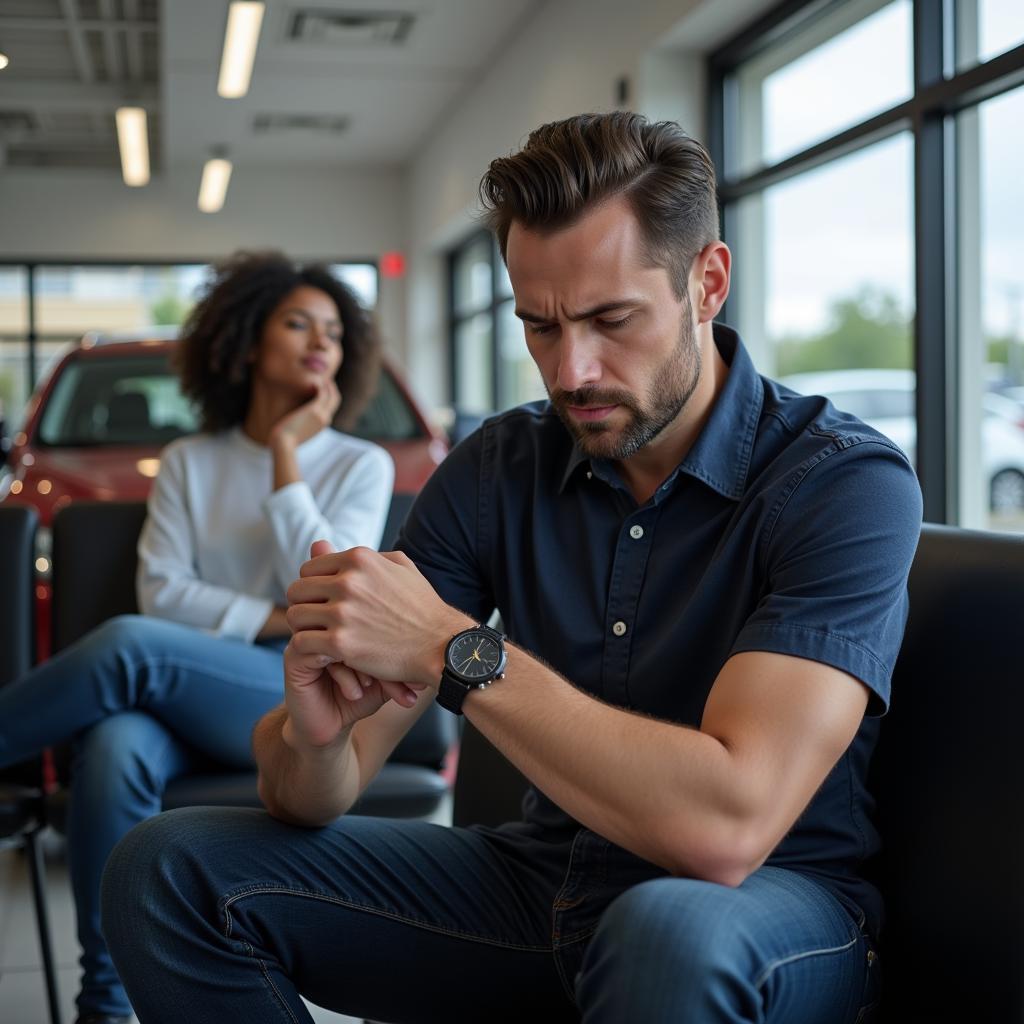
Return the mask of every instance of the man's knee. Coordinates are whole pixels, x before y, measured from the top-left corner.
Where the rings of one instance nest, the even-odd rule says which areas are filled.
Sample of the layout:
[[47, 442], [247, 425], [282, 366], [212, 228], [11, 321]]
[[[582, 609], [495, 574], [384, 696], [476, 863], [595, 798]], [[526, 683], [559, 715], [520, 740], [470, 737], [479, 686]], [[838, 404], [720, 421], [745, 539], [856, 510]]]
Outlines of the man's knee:
[[690, 879], [664, 878], [642, 883], [626, 891], [613, 902], [602, 917], [588, 953], [606, 958], [624, 958], [635, 968], [640, 961], [657, 962], [666, 967], [670, 964], [700, 965], [702, 972], [734, 962], [744, 942], [744, 932], [734, 912], [744, 897], [738, 890], [713, 883]]
[[131, 829], [115, 846], [106, 863], [101, 886], [102, 918], [108, 938], [121, 933], [130, 937], [135, 929], [144, 928], [154, 920], [173, 917], [177, 910], [197, 902], [202, 886], [202, 871], [209, 855], [209, 847], [218, 832], [215, 812], [209, 808], [184, 808], [154, 816]]

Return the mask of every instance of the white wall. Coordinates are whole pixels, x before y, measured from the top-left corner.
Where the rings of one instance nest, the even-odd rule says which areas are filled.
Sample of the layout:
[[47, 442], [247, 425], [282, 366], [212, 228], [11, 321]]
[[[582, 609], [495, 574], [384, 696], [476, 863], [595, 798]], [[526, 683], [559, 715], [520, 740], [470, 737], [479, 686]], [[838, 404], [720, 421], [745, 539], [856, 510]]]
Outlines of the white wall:
[[[0, 184], [0, 258], [205, 260], [220, 257], [240, 247], [281, 249], [298, 258], [371, 259], [390, 249], [404, 249], [406, 234], [406, 187], [402, 172], [392, 169], [325, 169], [295, 170], [244, 168], [235, 171], [224, 208], [217, 214], [202, 214], [196, 205], [200, 169], [192, 167], [170, 167], [141, 189], [126, 188], [117, 175], [100, 172], [45, 172], [5, 169]], [[404, 282], [382, 281], [378, 310], [381, 328], [390, 349], [403, 351], [406, 315]]]
[[[548, 0], [512, 39], [482, 77], [429, 133], [429, 140], [410, 168], [410, 240], [409, 320], [407, 361], [421, 394], [437, 405], [447, 401], [448, 355], [444, 253], [473, 230], [478, 183], [490, 160], [518, 149], [530, 130], [545, 122], [581, 112], [615, 109], [617, 80], [626, 75], [632, 88], [627, 105], [653, 118], [678, 120], [695, 137], [704, 137], [703, 52], [709, 48], [709, 35], [736, 31], [759, 5], [758, 0]], [[708, 9], [717, 4], [710, 28]]]

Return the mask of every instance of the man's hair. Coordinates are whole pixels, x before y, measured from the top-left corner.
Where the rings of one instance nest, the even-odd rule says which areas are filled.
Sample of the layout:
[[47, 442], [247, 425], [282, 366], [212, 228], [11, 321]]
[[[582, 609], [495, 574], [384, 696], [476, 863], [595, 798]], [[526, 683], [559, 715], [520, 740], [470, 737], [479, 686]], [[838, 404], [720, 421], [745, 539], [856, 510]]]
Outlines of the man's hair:
[[206, 291], [183, 324], [177, 360], [183, 391], [198, 407], [203, 431], [216, 432], [243, 422], [249, 403], [253, 363], [268, 317], [295, 288], [308, 285], [327, 294], [334, 301], [341, 322], [343, 359], [335, 379], [344, 400], [334, 423], [340, 429], [350, 429], [374, 392], [379, 366], [379, 343], [371, 321], [352, 292], [322, 264], [296, 265], [279, 251], [239, 252], [214, 267]]
[[651, 263], [667, 269], [678, 298], [686, 292], [687, 276], [694, 257], [719, 235], [715, 170], [707, 150], [672, 121], [652, 123], [633, 111], [602, 114], [584, 114], [543, 125], [532, 132], [520, 153], [493, 160], [479, 185], [485, 223], [495, 233], [503, 258], [507, 258], [507, 238], [513, 221], [530, 230], [555, 231], [569, 226], [589, 210], [614, 196], [623, 196], [630, 204], [641, 228]]

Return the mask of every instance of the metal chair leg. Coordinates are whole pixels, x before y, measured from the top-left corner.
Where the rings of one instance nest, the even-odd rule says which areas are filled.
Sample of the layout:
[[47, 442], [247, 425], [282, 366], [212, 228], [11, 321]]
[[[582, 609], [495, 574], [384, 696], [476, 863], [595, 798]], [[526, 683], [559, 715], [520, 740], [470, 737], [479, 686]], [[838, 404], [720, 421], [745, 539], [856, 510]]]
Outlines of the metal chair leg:
[[39, 829], [30, 829], [25, 834], [25, 840], [28, 851], [28, 864], [32, 885], [35, 908], [51, 1024], [61, 1024], [61, 1020], [56, 972], [53, 955], [49, 920], [45, 889], [45, 869], [39, 837]]

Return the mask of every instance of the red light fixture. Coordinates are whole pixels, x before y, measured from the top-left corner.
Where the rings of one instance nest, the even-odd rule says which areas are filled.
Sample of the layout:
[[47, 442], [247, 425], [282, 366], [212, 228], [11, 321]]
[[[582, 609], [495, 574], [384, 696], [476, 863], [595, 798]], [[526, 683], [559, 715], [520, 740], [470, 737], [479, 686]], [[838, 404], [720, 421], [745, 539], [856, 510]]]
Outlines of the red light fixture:
[[400, 278], [405, 275], [406, 265], [405, 256], [401, 252], [395, 251], [390, 251], [382, 254], [380, 258], [380, 271], [383, 277], [393, 279]]

